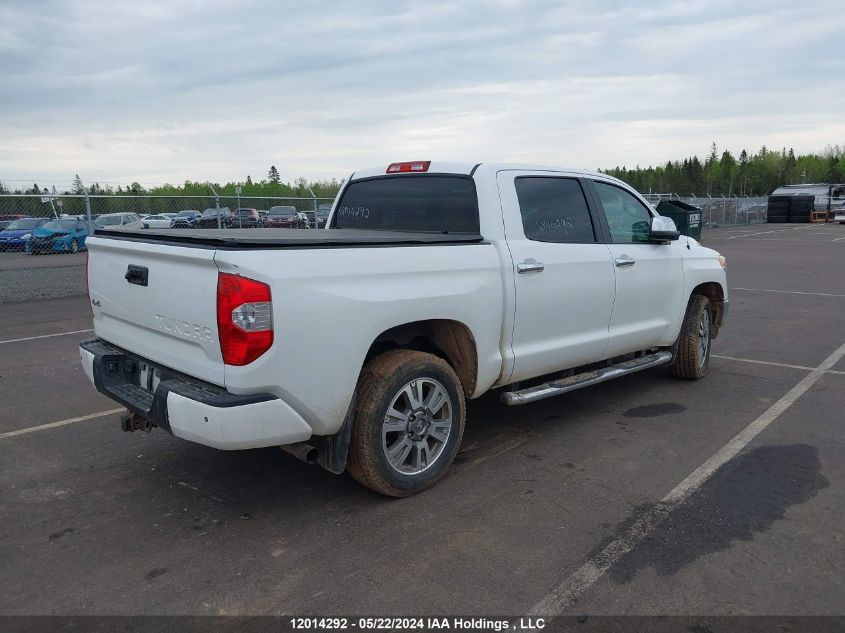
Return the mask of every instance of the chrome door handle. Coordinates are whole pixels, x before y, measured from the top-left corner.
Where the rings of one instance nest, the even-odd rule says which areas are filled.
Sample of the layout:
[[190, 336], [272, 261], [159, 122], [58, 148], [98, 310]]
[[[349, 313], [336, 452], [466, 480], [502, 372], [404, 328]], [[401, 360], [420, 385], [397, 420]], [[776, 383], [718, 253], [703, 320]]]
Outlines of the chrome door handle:
[[615, 258], [615, 265], [618, 267], [629, 267], [633, 266], [637, 261], [626, 255]]
[[526, 260], [522, 263], [517, 264], [517, 271], [519, 274], [523, 274], [531, 272], [542, 272], [544, 269], [544, 264], [540, 262], [536, 262], [535, 260]]

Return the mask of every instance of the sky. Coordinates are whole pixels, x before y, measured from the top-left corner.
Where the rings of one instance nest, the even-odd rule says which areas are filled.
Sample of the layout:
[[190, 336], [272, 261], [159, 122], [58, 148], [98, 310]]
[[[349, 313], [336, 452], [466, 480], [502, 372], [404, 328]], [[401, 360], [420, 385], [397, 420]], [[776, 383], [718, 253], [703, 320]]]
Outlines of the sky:
[[535, 1], [287, 2], [278, 1], [2, 0], [0, 7], [0, 181], [13, 188], [37, 183], [68, 188], [75, 173], [87, 184], [222, 182], [265, 178], [270, 164], [276, 165], [283, 180], [342, 178], [358, 168], [403, 160], [448, 160], [525, 162], [589, 168], [657, 164], [695, 154], [706, 156], [712, 143], [731, 150], [792, 147], [800, 154], [845, 141], [845, 13], [841, 1], [711, 0], [704, 2]]

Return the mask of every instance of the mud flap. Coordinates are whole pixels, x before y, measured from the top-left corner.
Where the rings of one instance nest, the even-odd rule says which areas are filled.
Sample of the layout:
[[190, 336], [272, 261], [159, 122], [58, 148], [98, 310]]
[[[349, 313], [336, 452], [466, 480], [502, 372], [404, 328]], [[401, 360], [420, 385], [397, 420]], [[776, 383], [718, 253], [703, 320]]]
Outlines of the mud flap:
[[354, 414], [356, 407], [357, 396], [353, 395], [342, 426], [336, 434], [329, 436], [313, 436], [309, 442], [318, 449], [318, 456], [317, 463], [327, 470], [335, 474], [341, 474], [345, 470], [352, 429]]

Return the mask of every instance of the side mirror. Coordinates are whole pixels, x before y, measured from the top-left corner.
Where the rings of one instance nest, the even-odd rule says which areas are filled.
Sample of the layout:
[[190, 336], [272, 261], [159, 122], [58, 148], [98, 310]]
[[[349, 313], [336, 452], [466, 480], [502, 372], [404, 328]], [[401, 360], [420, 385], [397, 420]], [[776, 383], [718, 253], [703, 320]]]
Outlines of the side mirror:
[[671, 218], [663, 216], [656, 216], [651, 218], [651, 223], [649, 233], [649, 242], [664, 243], [676, 240], [680, 237], [680, 233], [677, 228], [674, 222]]

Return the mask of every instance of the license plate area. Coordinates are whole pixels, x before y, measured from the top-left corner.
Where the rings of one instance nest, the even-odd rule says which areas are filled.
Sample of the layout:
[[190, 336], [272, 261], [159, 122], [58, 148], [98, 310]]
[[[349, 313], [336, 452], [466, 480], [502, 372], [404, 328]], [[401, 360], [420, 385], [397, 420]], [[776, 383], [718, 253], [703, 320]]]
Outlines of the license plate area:
[[138, 386], [150, 393], [154, 393], [161, 380], [161, 370], [144, 362], [139, 362], [138, 381]]

